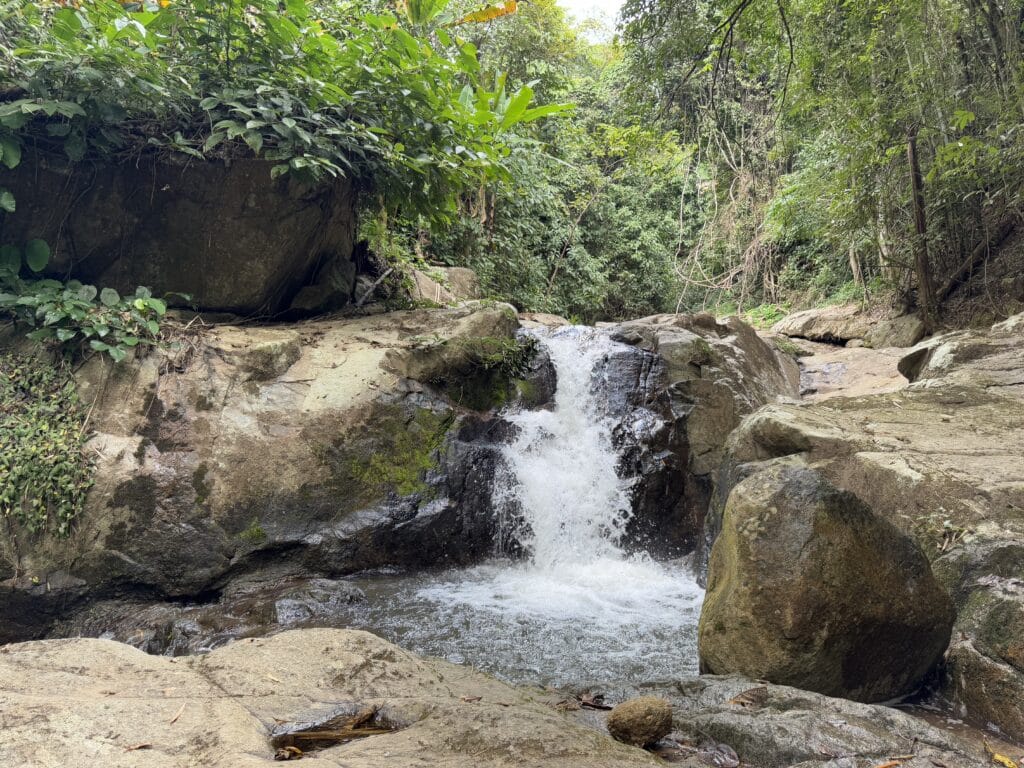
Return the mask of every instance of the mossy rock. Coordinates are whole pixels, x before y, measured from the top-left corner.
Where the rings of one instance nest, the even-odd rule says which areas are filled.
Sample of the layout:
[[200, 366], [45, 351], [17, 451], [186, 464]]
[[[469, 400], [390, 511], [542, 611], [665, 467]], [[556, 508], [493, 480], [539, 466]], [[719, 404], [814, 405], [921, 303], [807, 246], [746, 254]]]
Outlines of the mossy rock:
[[835, 488], [814, 470], [791, 463], [770, 464], [735, 485], [726, 504], [721, 533], [711, 552], [707, 595], [699, 626], [699, 648], [703, 669], [714, 674], [742, 673], [746, 676], [859, 701], [881, 701], [912, 693], [940, 658], [948, 643], [954, 616], [952, 601], [931, 572], [927, 558], [914, 542], [853, 495]]
[[455, 422], [454, 412], [434, 409], [405, 402], [377, 405], [362, 423], [344, 436], [316, 450], [322, 462], [330, 471], [332, 479], [329, 484], [344, 495], [354, 507], [379, 502], [391, 496], [404, 497], [415, 495], [428, 496], [433, 492], [427, 480], [429, 473], [438, 468], [438, 457]]

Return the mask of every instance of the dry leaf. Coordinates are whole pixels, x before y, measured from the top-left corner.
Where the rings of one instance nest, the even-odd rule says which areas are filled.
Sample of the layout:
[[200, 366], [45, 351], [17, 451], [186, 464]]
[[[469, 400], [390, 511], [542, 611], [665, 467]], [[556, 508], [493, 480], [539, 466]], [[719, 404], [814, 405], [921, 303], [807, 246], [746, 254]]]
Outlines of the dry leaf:
[[455, 25], [469, 23], [484, 23], [505, 16], [517, 13], [517, 0], [508, 0], [503, 3], [489, 6], [483, 9], [467, 14], [454, 23]]
[[180, 717], [183, 713], [187, 704], [183, 703], [180, 708], [174, 716], [169, 722], [169, 724], [174, 724]]
[[764, 705], [767, 701], [769, 697], [769, 692], [767, 686], [760, 686], [742, 692], [729, 700], [727, 703], [731, 705], [737, 705], [746, 708], [758, 708]]
[[1007, 756], [998, 753], [992, 749], [986, 739], [983, 743], [986, 751], [991, 759], [995, 764], [1003, 766], [1003, 768], [1019, 768], [1018, 764]]
[[129, 752], [148, 749], [152, 748], [152, 743], [138, 743], [125, 747], [123, 751]]

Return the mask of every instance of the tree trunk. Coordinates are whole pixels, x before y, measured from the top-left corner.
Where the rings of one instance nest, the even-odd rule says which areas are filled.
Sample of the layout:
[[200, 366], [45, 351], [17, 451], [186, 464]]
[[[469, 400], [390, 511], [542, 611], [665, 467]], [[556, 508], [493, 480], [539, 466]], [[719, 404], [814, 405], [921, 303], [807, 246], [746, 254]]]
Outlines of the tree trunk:
[[917, 130], [915, 126], [908, 135], [907, 153], [910, 170], [913, 208], [916, 233], [915, 260], [918, 288], [918, 299], [925, 328], [927, 333], [933, 333], [935, 325], [935, 303], [928, 249], [926, 211], [922, 177], [917, 150]]

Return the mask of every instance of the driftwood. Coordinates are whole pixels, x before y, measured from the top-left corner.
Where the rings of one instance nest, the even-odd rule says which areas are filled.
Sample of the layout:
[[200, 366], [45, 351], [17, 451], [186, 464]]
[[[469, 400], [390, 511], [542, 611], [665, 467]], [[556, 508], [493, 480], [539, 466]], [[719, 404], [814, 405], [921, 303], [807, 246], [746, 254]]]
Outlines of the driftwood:
[[990, 251], [1001, 246], [1016, 229], [1016, 220], [1011, 218], [1004, 221], [996, 230], [990, 239], [979, 244], [938, 291], [936, 297], [938, 302], [943, 302], [961, 282], [969, 274], [983, 261]]

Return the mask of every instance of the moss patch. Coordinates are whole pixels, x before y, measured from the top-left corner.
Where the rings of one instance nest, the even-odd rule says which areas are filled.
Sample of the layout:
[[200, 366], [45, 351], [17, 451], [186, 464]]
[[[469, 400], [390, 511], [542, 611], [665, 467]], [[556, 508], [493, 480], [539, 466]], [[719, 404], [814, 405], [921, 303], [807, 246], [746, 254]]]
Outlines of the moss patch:
[[488, 336], [484, 337], [462, 338], [445, 342], [457, 352], [459, 364], [426, 382], [440, 389], [452, 400], [462, 406], [480, 411], [485, 411], [503, 406], [516, 391], [515, 380], [522, 380], [529, 371], [529, 366], [537, 353], [537, 340], [532, 337], [517, 338]]
[[426, 480], [427, 473], [438, 467], [438, 453], [455, 421], [454, 412], [439, 413], [423, 408], [411, 410], [398, 405], [379, 406], [362, 426], [361, 434], [349, 434], [319, 451], [321, 460], [331, 471], [336, 492], [352, 504], [353, 508], [382, 500], [392, 494], [402, 497], [417, 494], [429, 495], [431, 490]]
[[87, 493], [93, 482], [93, 469], [83, 449], [88, 437], [85, 428], [85, 411], [79, 399], [74, 381], [67, 369], [34, 358], [5, 354], [0, 356], [0, 516], [12, 519], [34, 533], [48, 530], [59, 535], [67, 535], [76, 517], [81, 513]]
[[195, 500], [197, 505], [202, 505], [207, 499], [212, 489], [210, 484], [207, 480], [209, 468], [205, 462], [200, 464], [194, 472], [192, 478], [192, 483], [195, 494]]
[[240, 539], [245, 542], [252, 545], [259, 545], [263, 543], [267, 540], [268, 536], [265, 530], [262, 526], [257, 518], [253, 518], [251, 522], [247, 528], [238, 534]]

